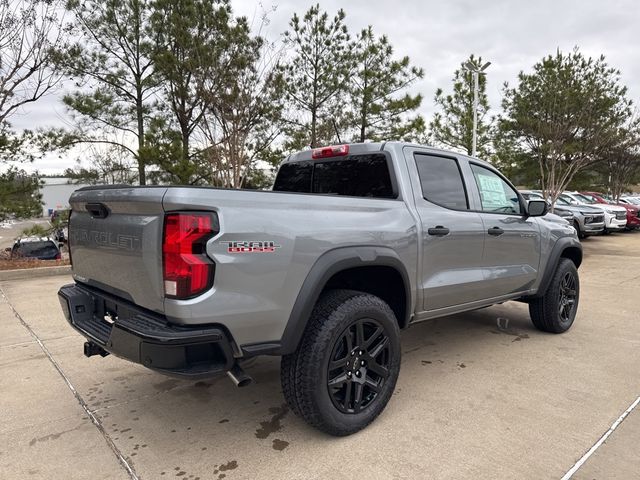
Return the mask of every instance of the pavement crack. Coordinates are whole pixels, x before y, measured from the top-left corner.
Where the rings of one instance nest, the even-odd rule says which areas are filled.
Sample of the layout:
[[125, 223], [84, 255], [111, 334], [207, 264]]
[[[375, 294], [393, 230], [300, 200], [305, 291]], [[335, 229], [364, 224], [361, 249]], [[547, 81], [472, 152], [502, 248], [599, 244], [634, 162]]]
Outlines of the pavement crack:
[[113, 440], [104, 428], [101, 421], [89, 408], [87, 403], [73, 385], [60, 366], [53, 357], [51, 353], [34, 331], [21, 316], [9, 300], [1, 286], [0, 289], [0, 294], [14, 314], [15, 317], [34, 339], [55, 369], [62, 378], [88, 417], [96, 427], [103, 437], [108, 446], [114, 454], [119, 462], [132, 480], [140, 480], [132, 466], [126, 459]]

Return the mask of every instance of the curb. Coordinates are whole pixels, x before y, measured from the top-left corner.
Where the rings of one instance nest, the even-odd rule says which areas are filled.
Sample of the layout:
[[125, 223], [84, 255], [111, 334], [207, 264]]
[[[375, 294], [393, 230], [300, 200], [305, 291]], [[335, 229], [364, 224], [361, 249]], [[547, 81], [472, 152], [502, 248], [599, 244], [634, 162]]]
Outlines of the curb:
[[71, 265], [62, 265], [64, 266], [44, 267], [9, 270], [4, 270], [0, 271], [0, 281], [20, 280], [40, 277], [44, 277], [60, 275], [71, 275]]

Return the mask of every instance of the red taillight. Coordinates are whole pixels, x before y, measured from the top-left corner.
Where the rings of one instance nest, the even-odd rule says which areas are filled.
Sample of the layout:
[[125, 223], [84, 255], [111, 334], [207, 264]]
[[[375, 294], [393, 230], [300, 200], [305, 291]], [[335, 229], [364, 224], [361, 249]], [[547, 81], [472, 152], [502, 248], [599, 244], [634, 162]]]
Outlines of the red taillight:
[[163, 262], [164, 290], [167, 297], [183, 299], [195, 296], [209, 289], [212, 285], [215, 265], [206, 255], [205, 250], [206, 241], [219, 232], [216, 214], [202, 213], [177, 213], [165, 215], [163, 246]]
[[349, 151], [349, 145], [342, 145], [338, 146], [332, 146], [317, 148], [312, 151], [312, 159], [318, 159], [334, 157], [340, 156], [344, 156], [348, 155]]
[[61, 254], [60, 252], [56, 254], [55, 259], [56, 260], [60, 260], [61, 258]]

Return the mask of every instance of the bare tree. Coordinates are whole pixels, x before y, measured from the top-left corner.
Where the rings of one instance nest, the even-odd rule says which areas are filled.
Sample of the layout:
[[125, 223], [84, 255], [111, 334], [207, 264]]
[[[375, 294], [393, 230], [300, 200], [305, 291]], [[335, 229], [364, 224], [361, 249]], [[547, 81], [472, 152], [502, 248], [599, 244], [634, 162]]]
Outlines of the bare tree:
[[640, 154], [636, 151], [621, 151], [619, 155], [607, 159], [608, 166], [610, 174], [610, 179], [609, 183], [612, 197], [616, 203], [619, 201], [620, 197], [630, 185], [631, 179], [636, 178], [640, 170]]
[[[105, 184], [134, 184], [137, 179], [136, 170], [137, 165], [128, 153], [117, 146], [111, 146], [105, 149], [91, 144], [85, 152], [83, 152], [83, 159], [77, 158], [75, 168], [66, 168], [64, 175], [72, 179], [74, 183]], [[89, 160], [90, 167], [83, 166], [86, 160]]]
[[207, 88], [211, 96], [210, 106], [203, 118], [201, 129], [209, 147], [204, 152], [213, 172], [213, 183], [228, 188], [242, 188], [257, 161], [263, 158], [281, 132], [281, 118], [283, 103], [276, 67], [282, 55], [282, 49], [260, 37], [263, 28], [269, 21], [265, 13], [261, 18], [261, 26], [258, 30], [258, 36], [239, 45], [236, 57], [243, 56], [243, 60], [236, 71], [232, 81], [222, 88]]
[[608, 186], [610, 194], [617, 203], [621, 195], [636, 178], [640, 172], [640, 119], [635, 114], [627, 123], [624, 127], [618, 130], [618, 140], [614, 146], [606, 150], [603, 154], [600, 162], [604, 171], [608, 176]]
[[8, 120], [20, 107], [37, 101], [56, 87], [62, 79], [62, 74], [52, 67], [55, 48], [62, 42], [62, 32], [59, 2], [39, 0], [0, 0], [0, 126], [8, 128]]
[[[56, 88], [62, 79], [62, 75], [54, 67], [53, 57], [56, 48], [61, 42], [62, 23], [63, 19], [58, 16], [59, 4], [56, 0], [0, 0], [0, 161], [33, 158], [33, 148], [30, 131], [17, 136], [12, 130], [9, 119], [24, 106], [36, 102]], [[25, 217], [36, 215], [40, 210], [39, 184], [34, 175], [29, 176], [23, 171], [12, 167], [0, 175], [0, 218], [10, 215]]]

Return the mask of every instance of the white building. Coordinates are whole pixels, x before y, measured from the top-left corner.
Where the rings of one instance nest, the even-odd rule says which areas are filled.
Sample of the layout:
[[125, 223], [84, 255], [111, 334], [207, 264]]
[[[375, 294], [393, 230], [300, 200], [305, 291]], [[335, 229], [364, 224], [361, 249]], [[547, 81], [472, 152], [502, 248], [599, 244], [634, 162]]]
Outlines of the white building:
[[46, 217], [50, 216], [53, 210], [69, 209], [69, 198], [74, 191], [88, 185], [71, 183], [71, 179], [64, 177], [56, 177], [52, 178], [44, 178], [40, 179], [45, 183], [39, 188], [42, 195], [43, 208], [42, 215]]

